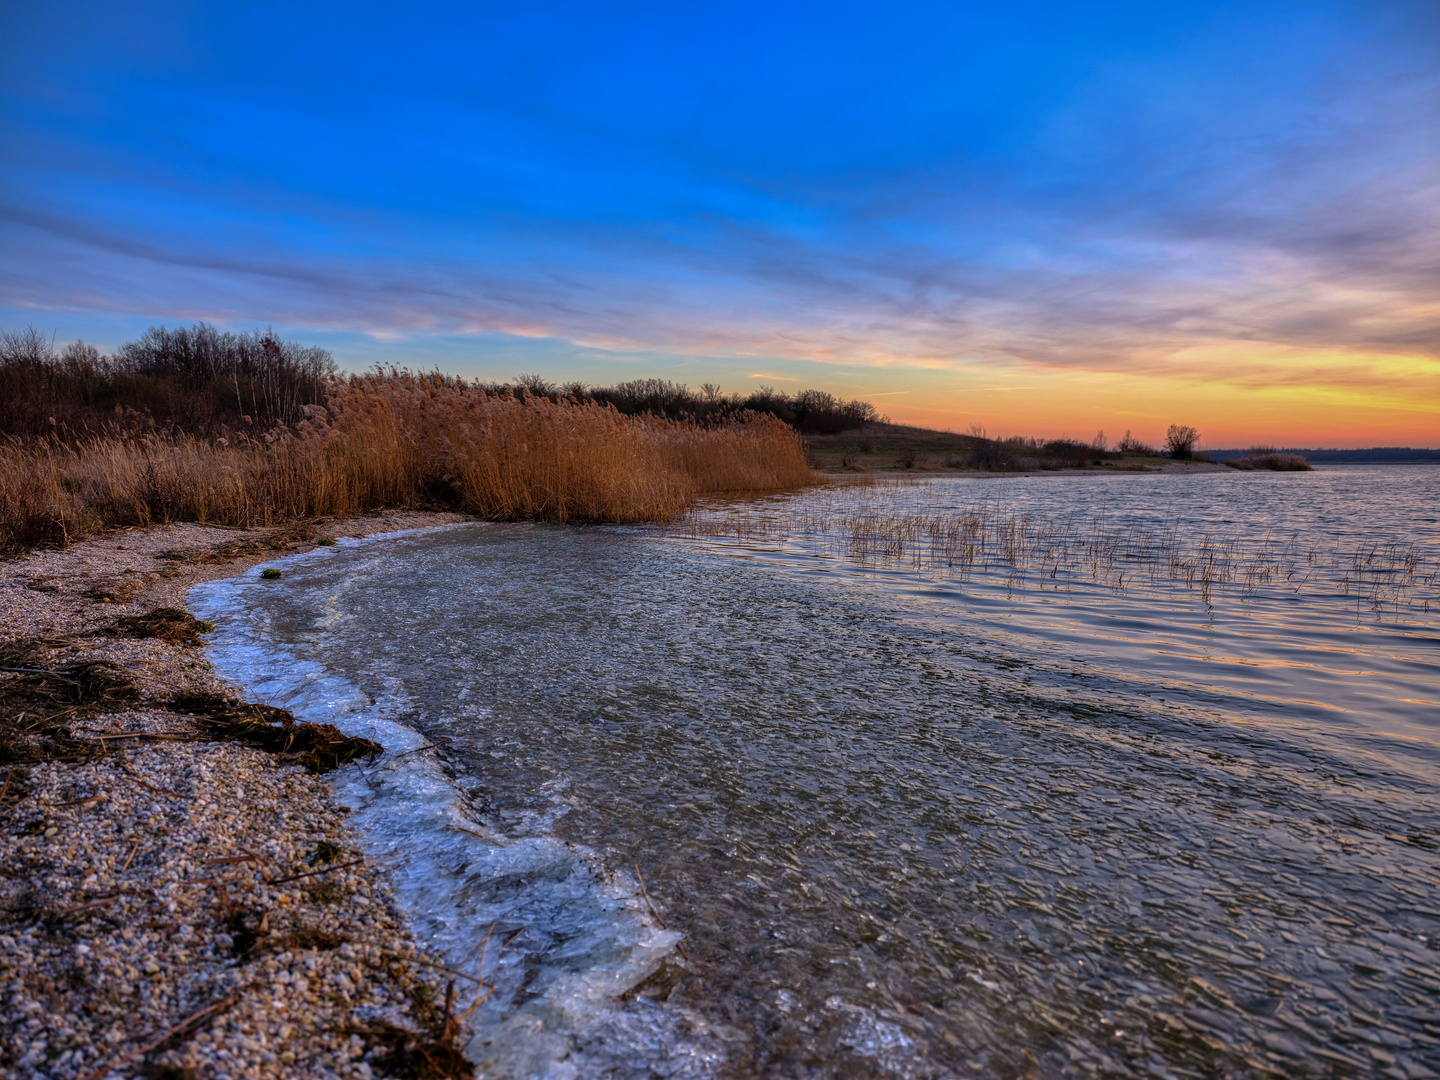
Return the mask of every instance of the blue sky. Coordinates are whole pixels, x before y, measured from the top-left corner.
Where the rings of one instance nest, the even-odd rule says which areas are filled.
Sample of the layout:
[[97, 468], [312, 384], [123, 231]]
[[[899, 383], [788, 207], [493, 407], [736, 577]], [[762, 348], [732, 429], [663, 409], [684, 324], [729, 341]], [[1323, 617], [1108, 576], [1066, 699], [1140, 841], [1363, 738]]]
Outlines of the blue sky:
[[80, 5], [7, 5], [0, 37], [0, 321], [112, 347], [152, 323], [203, 319], [239, 329], [268, 324], [331, 348], [346, 367], [405, 362], [495, 378], [528, 371], [591, 382], [654, 375], [735, 388], [810, 385], [870, 397], [893, 415], [927, 424], [1090, 435], [1097, 426], [1147, 432], [1184, 412], [1214, 434], [1440, 443], [1440, 4], [911, 5]]

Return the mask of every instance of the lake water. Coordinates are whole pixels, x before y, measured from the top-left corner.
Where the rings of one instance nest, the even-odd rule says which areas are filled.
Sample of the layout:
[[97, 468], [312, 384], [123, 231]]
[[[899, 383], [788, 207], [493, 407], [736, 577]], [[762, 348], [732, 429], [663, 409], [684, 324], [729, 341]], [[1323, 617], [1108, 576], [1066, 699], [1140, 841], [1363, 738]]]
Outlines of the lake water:
[[472, 1014], [470, 1054], [494, 1076], [1435, 1076], [1440, 1063], [1440, 467], [1356, 466], [1303, 474], [1067, 475], [835, 488], [707, 511], [673, 530], [470, 524], [370, 540], [282, 560], [279, 583], [248, 576], [197, 588], [192, 606], [220, 626], [209, 649], [218, 669], [265, 700], [382, 740], [393, 753], [337, 780], [374, 857], [388, 861], [422, 937], [496, 989]]

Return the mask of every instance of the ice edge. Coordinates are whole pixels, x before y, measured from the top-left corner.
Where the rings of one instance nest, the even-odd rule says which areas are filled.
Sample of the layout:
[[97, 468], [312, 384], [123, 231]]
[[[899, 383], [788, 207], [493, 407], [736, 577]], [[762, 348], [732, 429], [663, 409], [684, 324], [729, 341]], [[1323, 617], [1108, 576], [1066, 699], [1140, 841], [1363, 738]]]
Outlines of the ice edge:
[[[189, 591], [195, 613], [216, 625], [205, 646], [217, 673], [259, 700], [291, 710], [300, 720], [335, 724], [343, 733], [375, 739], [387, 752], [374, 766], [349, 765], [329, 777], [338, 801], [352, 809], [350, 819], [367, 857], [385, 866], [401, 907], [420, 941], [449, 965], [479, 977], [495, 989], [465, 1022], [466, 1052], [473, 1062], [495, 1075], [560, 1077], [576, 1075], [575, 1041], [589, 1029], [612, 1026], [615, 999], [647, 978], [674, 951], [681, 934], [658, 927], [635, 882], [622, 871], [607, 870], [596, 853], [550, 836], [501, 836], [473, 818], [467, 798], [450, 779], [440, 758], [419, 733], [396, 719], [406, 704], [398, 695], [373, 699], [351, 682], [274, 639], [263, 610], [247, 602], [245, 591], [260, 584], [260, 566], [235, 577], [198, 584]], [[292, 569], [357, 546], [378, 544], [421, 533], [477, 526], [466, 523], [384, 533], [266, 562]], [[564, 951], [545, 965], [543, 953], [552, 952], [558, 929]], [[513, 933], [523, 949], [507, 949], [501, 941]], [[536, 973], [537, 948], [544, 970]]]

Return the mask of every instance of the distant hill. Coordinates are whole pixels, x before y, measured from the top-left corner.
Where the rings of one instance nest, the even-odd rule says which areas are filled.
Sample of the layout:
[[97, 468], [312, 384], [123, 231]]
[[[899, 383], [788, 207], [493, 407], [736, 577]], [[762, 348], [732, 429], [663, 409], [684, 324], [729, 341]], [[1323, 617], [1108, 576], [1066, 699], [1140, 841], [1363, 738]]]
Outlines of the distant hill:
[[[1313, 464], [1326, 463], [1385, 463], [1440, 462], [1440, 450], [1434, 449], [1399, 447], [1376, 447], [1365, 449], [1324, 449], [1276, 448], [1280, 452], [1301, 455]], [[1248, 453], [1247, 449], [1222, 449], [1218, 450], [1205, 450], [1204, 454], [1217, 461], [1240, 457]]]

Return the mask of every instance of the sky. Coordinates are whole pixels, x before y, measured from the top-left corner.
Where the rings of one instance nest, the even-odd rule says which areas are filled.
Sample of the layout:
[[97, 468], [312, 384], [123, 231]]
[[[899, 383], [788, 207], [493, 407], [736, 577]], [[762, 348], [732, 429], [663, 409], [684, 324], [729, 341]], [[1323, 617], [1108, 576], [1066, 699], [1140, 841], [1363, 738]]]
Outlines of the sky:
[[737, 391], [813, 387], [869, 400], [898, 422], [992, 434], [1159, 439], [1170, 422], [1196, 425], [1205, 445], [1440, 446], [1440, 3], [850, 4], [845, 3], [77, 4], [0, 3], [0, 325], [113, 348], [155, 323], [263, 327], [330, 349], [348, 371], [398, 363], [491, 379], [526, 373], [596, 384], [654, 376]]

